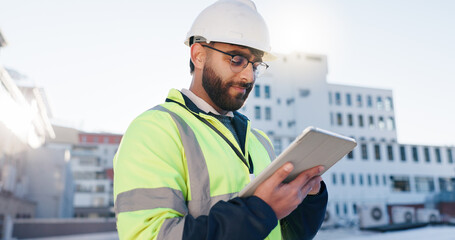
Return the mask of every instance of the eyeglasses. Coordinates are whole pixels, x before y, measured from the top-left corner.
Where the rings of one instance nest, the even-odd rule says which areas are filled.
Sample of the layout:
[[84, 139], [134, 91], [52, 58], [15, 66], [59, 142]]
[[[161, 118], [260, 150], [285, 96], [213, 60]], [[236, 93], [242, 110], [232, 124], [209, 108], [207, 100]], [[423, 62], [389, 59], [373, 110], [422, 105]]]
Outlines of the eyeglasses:
[[203, 47], [206, 47], [213, 50], [217, 51], [226, 55], [231, 56], [230, 65], [231, 70], [236, 73], [240, 72], [247, 67], [249, 63], [251, 63], [253, 67], [253, 71], [255, 75], [256, 78], [262, 75], [269, 66], [266, 63], [262, 62], [255, 62], [249, 61], [246, 57], [239, 55], [230, 54], [226, 52], [220, 50], [207, 45], [203, 45]]

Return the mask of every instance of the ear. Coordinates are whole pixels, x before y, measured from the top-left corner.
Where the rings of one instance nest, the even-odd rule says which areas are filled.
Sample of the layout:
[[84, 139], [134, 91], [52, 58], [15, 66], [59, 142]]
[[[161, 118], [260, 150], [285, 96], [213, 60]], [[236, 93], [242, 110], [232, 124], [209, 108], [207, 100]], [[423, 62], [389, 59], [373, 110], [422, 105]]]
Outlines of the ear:
[[191, 59], [195, 67], [195, 71], [197, 69], [202, 70], [204, 67], [205, 62], [206, 58], [206, 52], [204, 48], [201, 44], [197, 43], [194, 43], [191, 47]]

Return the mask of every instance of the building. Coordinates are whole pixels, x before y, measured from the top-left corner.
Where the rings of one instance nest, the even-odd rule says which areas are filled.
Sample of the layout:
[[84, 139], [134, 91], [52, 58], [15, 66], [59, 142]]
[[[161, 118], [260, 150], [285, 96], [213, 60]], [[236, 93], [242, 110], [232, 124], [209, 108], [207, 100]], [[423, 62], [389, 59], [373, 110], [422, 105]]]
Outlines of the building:
[[[29, 169], [29, 162], [36, 161], [31, 156], [31, 152], [41, 147], [45, 144], [46, 138], [51, 138], [55, 137], [50, 121], [50, 110], [47, 104], [45, 94], [43, 90], [32, 85], [24, 84], [19, 84], [18, 79], [14, 79], [4, 67], [0, 65], [0, 238], [11, 232], [12, 220], [20, 218], [33, 218], [36, 214], [36, 209], [40, 206], [38, 202], [31, 198], [29, 194], [30, 184], [42, 176], [36, 175], [37, 179], [27, 174]], [[6, 42], [0, 32], [0, 48], [6, 46]]]
[[323, 175], [330, 192], [328, 213], [340, 219], [358, 220], [359, 206], [378, 203], [388, 207], [388, 214], [392, 215], [391, 208], [395, 206], [412, 206], [416, 208], [437, 207], [449, 200], [455, 201], [455, 165], [454, 158], [455, 146], [434, 146], [414, 145], [397, 142], [393, 95], [391, 90], [332, 84], [327, 82], [327, 61], [325, 56], [310, 54], [295, 53], [287, 55], [282, 55], [256, 83], [245, 106], [240, 111], [250, 118], [253, 126], [265, 131], [273, 141], [277, 155], [284, 149], [308, 126], [314, 126], [355, 138], [359, 144], [354, 150]]
[[113, 197], [113, 165], [112, 160], [117, 151], [122, 135], [102, 133], [92, 133], [80, 132], [78, 135], [78, 143], [72, 146], [72, 165], [75, 187], [74, 201], [75, 213], [75, 217], [112, 217], [115, 215], [113, 209], [114, 204]]

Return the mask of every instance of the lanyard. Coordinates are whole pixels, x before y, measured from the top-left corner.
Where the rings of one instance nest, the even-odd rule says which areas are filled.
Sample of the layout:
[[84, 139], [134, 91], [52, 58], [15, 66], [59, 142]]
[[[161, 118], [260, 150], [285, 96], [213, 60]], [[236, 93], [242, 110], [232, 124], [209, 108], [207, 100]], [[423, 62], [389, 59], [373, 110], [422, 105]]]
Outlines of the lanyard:
[[248, 168], [250, 174], [253, 174], [254, 170], [252, 159], [250, 154], [248, 154], [249, 157], [248, 162], [242, 153], [233, 145], [231, 141], [230, 141], [214, 126], [205, 119], [200, 116], [197, 114], [191, 111], [184, 105], [178, 102], [168, 98], [165, 100], [168, 102], [172, 102], [176, 103], [184, 108], [191, 113], [197, 118], [208, 126], [214, 131], [222, 138], [225, 140], [225, 141], [242, 161]]

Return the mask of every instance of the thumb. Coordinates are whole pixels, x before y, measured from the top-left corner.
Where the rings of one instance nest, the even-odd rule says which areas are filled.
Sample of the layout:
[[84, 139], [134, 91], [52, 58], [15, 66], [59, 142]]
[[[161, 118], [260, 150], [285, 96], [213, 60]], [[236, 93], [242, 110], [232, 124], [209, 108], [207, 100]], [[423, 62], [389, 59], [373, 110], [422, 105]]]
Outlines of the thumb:
[[276, 171], [275, 172], [267, 181], [274, 186], [277, 186], [283, 182], [286, 178], [292, 171], [294, 168], [293, 164], [291, 162], [287, 162]]

